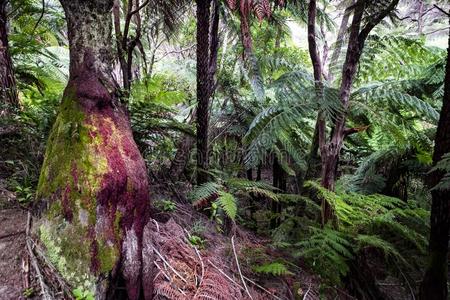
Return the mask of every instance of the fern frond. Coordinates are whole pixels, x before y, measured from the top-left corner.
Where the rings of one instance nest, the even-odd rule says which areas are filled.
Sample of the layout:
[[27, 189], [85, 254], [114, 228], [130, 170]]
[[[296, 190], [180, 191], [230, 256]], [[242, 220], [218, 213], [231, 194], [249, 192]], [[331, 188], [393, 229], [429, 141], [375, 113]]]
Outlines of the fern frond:
[[444, 174], [442, 178], [438, 184], [431, 189], [434, 190], [439, 190], [443, 191], [450, 190], [450, 153], [445, 153], [442, 157], [440, 161], [429, 171], [431, 172], [440, 171], [444, 172]]
[[291, 275], [293, 273], [289, 271], [287, 267], [283, 263], [277, 262], [271, 262], [273, 263], [268, 263], [261, 265], [253, 267], [253, 270], [257, 273], [267, 274], [275, 276]]
[[235, 220], [237, 212], [237, 201], [235, 197], [232, 194], [221, 191], [220, 190], [219, 195], [219, 196], [216, 201], [230, 219]]
[[196, 187], [188, 194], [189, 199], [193, 202], [194, 206], [201, 204], [205, 201], [209, 201], [210, 199], [218, 196], [220, 191], [223, 189], [223, 186], [217, 183], [213, 182], [208, 182]]
[[426, 117], [434, 123], [436, 123], [439, 118], [439, 113], [428, 103], [414, 96], [404, 92], [398, 89], [398, 82], [391, 82], [390, 81], [383, 83], [371, 83], [360, 88], [352, 93], [352, 99], [356, 100], [360, 99], [371, 102], [376, 105], [382, 105], [406, 109]]
[[368, 235], [360, 234], [355, 237], [358, 244], [358, 248], [371, 247], [382, 250], [386, 258], [391, 256], [400, 261], [406, 265], [408, 264], [404, 257], [399, 253], [395, 246], [390, 243], [379, 236], [375, 235]]

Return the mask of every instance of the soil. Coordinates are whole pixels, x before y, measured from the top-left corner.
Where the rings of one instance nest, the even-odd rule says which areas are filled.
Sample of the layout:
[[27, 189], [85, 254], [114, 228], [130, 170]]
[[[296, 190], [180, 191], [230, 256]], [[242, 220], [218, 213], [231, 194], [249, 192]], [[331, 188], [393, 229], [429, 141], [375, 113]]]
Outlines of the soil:
[[22, 263], [26, 253], [25, 248], [25, 229], [27, 220], [27, 216], [26, 212], [20, 209], [4, 209], [0, 211], [0, 300], [21, 299], [24, 287], [24, 278], [22, 268]]

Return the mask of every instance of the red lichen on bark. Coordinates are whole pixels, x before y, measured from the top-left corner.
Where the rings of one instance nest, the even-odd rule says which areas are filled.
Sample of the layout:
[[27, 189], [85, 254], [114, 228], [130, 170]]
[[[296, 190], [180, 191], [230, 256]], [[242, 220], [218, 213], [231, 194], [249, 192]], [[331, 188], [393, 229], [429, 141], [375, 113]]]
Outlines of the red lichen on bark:
[[[70, 180], [61, 187], [63, 197], [55, 197], [61, 199], [62, 211], [66, 220], [70, 222], [74, 219], [74, 210], [80, 205], [85, 208], [87, 212], [80, 211], [79, 222], [85, 222], [86, 216], [80, 214], [88, 214], [88, 228], [84, 238], [90, 243], [91, 273], [98, 275], [103, 271], [103, 256], [106, 251], [115, 251], [121, 257], [113, 264], [111, 272], [113, 276], [122, 276], [125, 280], [128, 295], [129, 299], [139, 299], [142, 288], [142, 243], [143, 229], [149, 217], [149, 193], [146, 169], [144, 161], [134, 141], [127, 113], [105, 86], [107, 82], [93, 68], [93, 58], [86, 51], [85, 64], [72, 73], [67, 87], [65, 96], [76, 102], [84, 117], [81, 123], [74, 125], [87, 129], [86, 134], [88, 138], [87, 155], [93, 155], [94, 166], [88, 171], [79, 166], [76, 161], [72, 162], [68, 176]], [[79, 197], [78, 186], [85, 191], [87, 196]], [[95, 183], [89, 181], [92, 176], [97, 179]], [[79, 204], [72, 197], [77, 197]], [[84, 143], [87, 141], [79, 141], [76, 143]], [[102, 161], [95, 161], [96, 157]], [[50, 168], [51, 172], [57, 171]]]

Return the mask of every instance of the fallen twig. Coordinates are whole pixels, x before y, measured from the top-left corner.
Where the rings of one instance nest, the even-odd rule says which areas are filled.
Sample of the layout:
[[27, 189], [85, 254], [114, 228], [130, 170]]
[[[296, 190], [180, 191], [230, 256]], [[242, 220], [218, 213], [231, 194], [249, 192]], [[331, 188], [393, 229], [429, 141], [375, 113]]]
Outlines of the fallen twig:
[[52, 298], [49, 293], [47, 285], [45, 283], [36, 258], [33, 251], [30, 240], [29, 232], [31, 225], [31, 214], [29, 211], [28, 214], [26, 232], [26, 244], [30, 259], [35, 270], [41, 288], [42, 298], [44, 300], [51, 300]]
[[407, 278], [404, 274], [401, 269], [395, 261], [395, 264], [398, 269], [400, 273], [404, 279], [408, 287], [411, 294], [412, 300], [415, 300], [415, 297], [414, 292]]
[[[171, 282], [171, 279], [170, 278], [164, 271], [157, 263], [155, 260], [154, 263], [156, 266], [168, 281]], [[157, 276], [155, 276], [154, 281], [156, 280]]]
[[307, 297], [311, 289], [312, 285], [311, 281], [310, 284], [308, 288], [308, 289], [304, 295], [303, 300], [307, 300]]
[[234, 236], [235, 238], [234, 234], [231, 239], [232, 246], [235, 259], [238, 271], [244, 286], [246, 292], [250, 298], [251, 299], [253, 300], [253, 298], [249, 291], [244, 279], [244, 277], [241, 271], [237, 255], [234, 242]]
[[162, 259], [166, 266], [167, 265], [181, 280], [182, 278], [183, 282], [187, 283], [187, 280], [178, 273], [168, 262], [154, 246], [152, 247], [156, 254]]
[[156, 220], [152, 219], [152, 221], [156, 224], [157, 230], [158, 234], [159, 232], [160, 231], [158, 222]]
[[265, 292], [269, 294], [274, 298], [279, 300], [283, 300], [283, 299], [275, 295], [263, 287], [252, 280], [245, 276], [244, 275], [244, 279], [251, 283]]
[[17, 232], [4, 235], [0, 236], [0, 239], [2, 239], [14, 236], [21, 234], [24, 234], [25, 232], [25, 230], [20, 230], [22, 231]]
[[[192, 246], [196, 252], [196, 253], [199, 258], [201, 265], [202, 272], [201, 276], [200, 281], [197, 286], [201, 286], [200, 285], [203, 279], [204, 275], [205, 268], [204, 267], [204, 263], [199, 251], [196, 246], [192, 245]], [[184, 230], [190, 239], [191, 236], [190, 234], [185, 228]]]
[[245, 288], [241, 285], [238, 283], [228, 275], [222, 270], [219, 268], [213, 263], [209, 260], [208, 259], [208, 263], [223, 275], [229, 280], [239, 287], [243, 290], [245, 291]]

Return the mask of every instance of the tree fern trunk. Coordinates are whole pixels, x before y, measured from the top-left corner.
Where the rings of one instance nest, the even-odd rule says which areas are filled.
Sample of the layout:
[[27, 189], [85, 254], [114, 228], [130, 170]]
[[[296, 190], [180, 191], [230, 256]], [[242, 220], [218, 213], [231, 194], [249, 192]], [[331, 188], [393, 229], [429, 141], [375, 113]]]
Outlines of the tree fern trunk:
[[209, 50], [209, 36], [210, 0], [198, 0], [197, 3], [197, 102], [197, 148], [197, 184], [202, 184], [208, 181], [208, 176], [207, 172], [209, 163], [208, 147], [209, 105]]
[[[448, 251], [450, 216], [450, 200], [449, 191], [437, 190], [432, 190], [432, 202], [430, 223], [431, 227], [429, 245], [429, 264], [422, 282], [420, 293], [421, 299], [438, 300], [442, 300], [447, 299]], [[449, 37], [449, 46], [447, 56], [446, 71], [444, 91], [443, 106], [441, 112], [435, 140], [435, 146], [433, 158], [434, 165], [441, 160], [443, 155], [450, 152], [450, 34]], [[439, 183], [443, 176], [442, 172], [433, 172], [429, 178], [428, 186], [432, 187]]]
[[177, 145], [177, 151], [169, 169], [169, 173], [171, 177], [176, 182], [184, 172], [189, 160], [189, 157], [195, 141], [193, 137], [189, 135], [185, 134], [181, 138]]
[[[219, 9], [218, 2], [209, 0], [197, 0], [197, 97], [197, 148], [197, 184], [201, 184], [208, 181], [209, 156], [208, 144], [209, 136], [209, 115], [210, 99], [214, 92], [215, 86], [214, 77], [217, 66], [218, 40]], [[211, 12], [211, 3], [212, 4], [212, 15]]]
[[[287, 186], [287, 175], [279, 162], [277, 157], [274, 155], [273, 167], [272, 171], [273, 179], [273, 186], [278, 189], [280, 193], [286, 192]], [[272, 216], [270, 224], [272, 229], [277, 228], [280, 224], [280, 219], [279, 215], [281, 211], [282, 207], [280, 202], [272, 200], [271, 205], [271, 210], [273, 215], [278, 215], [277, 217]]]
[[142, 299], [142, 291], [151, 296], [152, 280], [142, 286], [142, 276], [148, 277], [152, 274], [143, 274], [142, 261], [142, 239], [144, 226], [148, 218], [148, 185], [145, 164], [134, 141], [127, 115], [116, 98], [116, 89], [110, 77], [113, 60], [113, 52], [111, 48], [111, 12], [113, 0], [86, 1], [82, 0], [61, 0], [67, 20], [70, 49], [70, 78], [64, 93], [61, 107], [49, 138], [37, 192], [38, 203], [43, 210], [40, 220], [35, 227], [50, 257], [64, 278], [75, 287], [82, 286], [94, 292], [97, 299], [105, 299], [108, 293], [112, 298], [115, 292], [109, 284], [119, 280], [124, 282], [128, 299]]
[[0, 0], [0, 101], [14, 106], [18, 106], [18, 98], [16, 84], [14, 75], [12, 62], [9, 49], [7, 26], [7, 14], [6, 7], [8, 1], [4, 0]]

